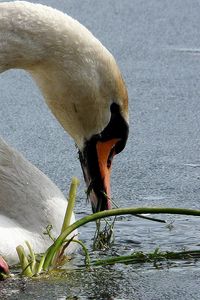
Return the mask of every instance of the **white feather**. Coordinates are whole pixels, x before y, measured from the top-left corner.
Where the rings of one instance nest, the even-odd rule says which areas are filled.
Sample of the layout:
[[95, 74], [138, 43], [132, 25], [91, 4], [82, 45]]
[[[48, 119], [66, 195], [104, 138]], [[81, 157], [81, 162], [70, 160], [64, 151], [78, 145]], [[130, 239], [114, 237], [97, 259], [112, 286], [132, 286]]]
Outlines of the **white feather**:
[[[17, 245], [24, 244], [25, 240], [29, 241], [33, 246], [36, 252], [43, 252], [50, 244], [50, 239], [46, 236], [43, 233], [47, 225], [52, 224], [53, 228], [52, 234], [56, 237], [60, 232], [67, 204], [67, 201], [64, 196], [54, 183], [44, 174], [29, 162], [18, 152], [6, 144], [4, 140], [0, 138], [0, 254], [2, 255], [10, 261], [16, 260], [16, 253], [15, 249]], [[71, 252], [75, 249], [73, 242], [67, 251]], [[75, 219], [73, 214], [71, 222], [74, 222]]]
[[[85, 141], [95, 134], [99, 133], [108, 125], [110, 118], [110, 105], [113, 101], [119, 104], [121, 108], [121, 113], [128, 121], [127, 94], [121, 74], [113, 57], [107, 49], [81, 24], [65, 14], [47, 6], [21, 1], [0, 3], [0, 72], [13, 68], [19, 68], [24, 69], [30, 73], [37, 83], [41, 90], [49, 107], [63, 127], [72, 137], [80, 150], [83, 148]], [[31, 164], [16, 151], [8, 146], [4, 141], [0, 139], [0, 253], [12, 260], [16, 257], [14, 249], [17, 244], [22, 243], [26, 239], [36, 247], [36, 251], [43, 251], [49, 243], [48, 239], [41, 234], [47, 224], [53, 224], [55, 235], [59, 232], [63, 218], [66, 205], [66, 200], [57, 187], [42, 173]]]

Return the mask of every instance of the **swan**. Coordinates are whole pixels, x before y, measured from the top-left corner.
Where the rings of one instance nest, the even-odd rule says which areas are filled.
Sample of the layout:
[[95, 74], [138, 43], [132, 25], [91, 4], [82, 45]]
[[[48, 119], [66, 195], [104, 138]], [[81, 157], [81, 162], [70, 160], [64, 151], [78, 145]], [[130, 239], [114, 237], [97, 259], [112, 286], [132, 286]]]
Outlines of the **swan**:
[[[73, 139], [78, 149], [79, 157], [93, 212], [111, 208], [110, 197], [110, 176], [112, 160], [115, 155], [122, 151], [126, 144], [128, 133], [128, 99], [126, 87], [119, 69], [115, 60], [109, 51], [81, 24], [69, 16], [55, 9], [44, 5], [21, 1], [0, 3], [0, 73], [15, 68], [26, 70], [36, 82], [40, 89], [48, 106], [64, 129]], [[10, 263], [16, 261], [16, 254], [15, 247], [27, 240], [32, 244], [36, 252], [43, 252], [51, 242], [42, 233], [47, 224], [53, 224], [54, 235], [59, 234], [66, 206], [66, 200], [63, 194], [49, 178], [29, 162], [19, 153], [7, 144], [4, 140], [0, 138], [0, 255]], [[0, 267], [6, 269], [4, 260], [0, 257]], [[72, 243], [67, 252], [74, 251]], [[71, 222], [75, 221], [73, 214]]]

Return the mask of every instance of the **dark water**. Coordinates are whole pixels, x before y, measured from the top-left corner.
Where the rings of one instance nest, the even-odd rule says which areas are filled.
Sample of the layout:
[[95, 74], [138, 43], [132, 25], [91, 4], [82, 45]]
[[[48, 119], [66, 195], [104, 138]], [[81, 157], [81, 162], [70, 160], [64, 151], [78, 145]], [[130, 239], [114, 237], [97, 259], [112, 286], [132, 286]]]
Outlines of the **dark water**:
[[[199, 155], [200, 145], [200, 37], [199, 33], [200, 23], [200, 2], [192, 0], [181, 0], [97, 1], [86, 0], [66, 1], [45, 0], [40, 2], [61, 9], [76, 18], [91, 30], [115, 56], [123, 73], [129, 92], [130, 114], [130, 135], [126, 150], [115, 159], [113, 167], [112, 184], [112, 194], [120, 206], [151, 206], [200, 208], [200, 159]], [[100, 267], [89, 271], [83, 268], [77, 269], [82, 263], [82, 256], [80, 253], [60, 278], [34, 280], [12, 279], [0, 285], [1, 299], [154, 299], [200, 299], [199, 290], [200, 271], [199, 262], [194, 260], [174, 262], [156, 268], [151, 264], [127, 265], [118, 265], [107, 267]], [[90, 212], [90, 206], [86, 205], [83, 182], [75, 148], [72, 142], [59, 126], [46, 107], [38, 90], [27, 74], [21, 71], [10, 71], [1, 75], [0, 80], [1, 103], [0, 118], [1, 135], [51, 178], [65, 193], [73, 175], [78, 176], [81, 180], [76, 209], [77, 217]], [[115, 243], [109, 254], [128, 254], [135, 250], [140, 251], [152, 251], [158, 247], [163, 250], [199, 249], [200, 222], [198, 218], [178, 217], [166, 218], [174, 227], [170, 230], [166, 225], [129, 217], [124, 218], [118, 222], [115, 231]], [[81, 229], [80, 236], [91, 248], [94, 227], [88, 226]]]

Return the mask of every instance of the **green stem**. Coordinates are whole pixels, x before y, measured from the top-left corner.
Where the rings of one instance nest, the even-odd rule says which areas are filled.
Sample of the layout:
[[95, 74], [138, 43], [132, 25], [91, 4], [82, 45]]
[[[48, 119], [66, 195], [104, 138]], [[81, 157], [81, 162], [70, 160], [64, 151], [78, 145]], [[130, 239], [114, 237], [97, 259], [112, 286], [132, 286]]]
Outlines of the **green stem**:
[[167, 260], [171, 259], [172, 260], [191, 259], [195, 259], [200, 257], [200, 251], [196, 250], [191, 250], [191, 251], [171, 252], [162, 252], [154, 253], [156, 252], [151, 253], [135, 252], [133, 254], [126, 256], [121, 256], [113, 257], [102, 260], [98, 260], [91, 263], [92, 266], [99, 266], [112, 265], [118, 263], [137, 263], [154, 262], [163, 260]]
[[72, 242], [74, 242], [80, 244], [85, 254], [85, 262], [86, 266], [90, 266], [90, 259], [89, 252], [87, 248], [84, 243], [80, 240], [74, 240], [76, 239], [72, 240]]
[[79, 180], [75, 177], [73, 177], [71, 182], [69, 194], [68, 203], [64, 219], [61, 231], [61, 234], [65, 231], [70, 224], [71, 219], [74, 207], [76, 197], [77, 187], [79, 183]]
[[46, 253], [47, 255], [46, 251], [42, 256], [41, 258], [37, 269], [35, 275], [39, 275], [43, 269], [44, 262], [46, 258]]
[[16, 247], [16, 248], [20, 262], [22, 269], [22, 274], [28, 277], [32, 277], [33, 275], [33, 274], [31, 270], [30, 264], [25, 253], [23, 246], [20, 245]]
[[33, 251], [32, 245], [27, 241], [25, 241], [26, 244], [29, 250], [30, 255], [31, 259], [31, 263], [30, 265], [33, 275], [35, 272], [36, 264], [36, 260], [35, 255]]
[[[71, 181], [70, 190], [69, 192], [68, 203], [64, 218], [63, 223], [61, 230], [61, 234], [67, 229], [71, 222], [71, 219], [75, 203], [76, 196], [78, 184], [79, 184], [79, 180], [75, 177], [73, 177]], [[60, 246], [55, 253], [53, 261], [50, 263], [55, 266], [57, 265], [58, 258], [60, 254], [61, 248], [60, 250]]]
[[46, 253], [46, 257], [44, 262], [43, 269], [46, 270], [50, 267], [53, 257], [55, 253], [59, 248], [68, 235], [76, 229], [83, 225], [96, 220], [99, 219], [112, 216], [121, 215], [125, 215], [130, 214], [128, 215], [143, 214], [147, 213], [156, 214], [176, 214], [187, 215], [200, 216], [200, 210], [196, 210], [180, 208], [152, 208], [142, 207], [140, 208], [122, 208], [103, 211], [89, 215], [78, 220], [67, 228], [56, 240], [53, 245], [52, 245], [47, 249]]

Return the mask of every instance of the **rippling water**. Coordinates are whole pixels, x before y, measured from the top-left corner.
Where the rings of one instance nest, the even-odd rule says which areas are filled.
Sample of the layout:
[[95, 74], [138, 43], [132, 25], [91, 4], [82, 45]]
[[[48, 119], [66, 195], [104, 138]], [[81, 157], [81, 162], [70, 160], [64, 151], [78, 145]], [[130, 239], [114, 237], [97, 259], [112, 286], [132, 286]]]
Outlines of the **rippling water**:
[[[92, 1], [88, 0], [68, 0], [64, 1], [44, 0], [39, 1], [33, 0], [56, 7], [72, 15], [83, 23], [109, 48], [116, 58], [124, 75], [129, 93], [130, 121], [130, 135], [126, 149], [114, 160], [112, 179], [112, 191], [120, 206], [151, 206], [200, 208], [200, 160], [199, 156], [200, 144], [200, 55], [200, 40], [199, 36], [200, 20], [200, 10], [199, 1], [183, 0], [153, 0], [149, 1], [111, 0]], [[123, 265], [125, 264], [87, 269], [83, 267], [83, 255], [79, 253], [59, 276], [49, 278], [31, 279], [16, 278], [0, 283], [0, 299], [96, 299], [177, 300], [200, 299], [199, 292], [200, 270], [198, 261], [192, 260], [163, 262], [155, 267], [152, 263]], [[4, 73], [0, 78], [1, 98], [0, 123], [1, 135], [48, 175], [65, 193], [71, 177], [78, 174], [82, 178], [80, 167], [76, 161], [76, 151], [72, 142], [57, 124], [45, 107], [39, 93], [26, 74], [20, 72], [12, 71]], [[93, 252], [92, 258], [110, 255], [123, 255], [138, 251], [148, 252], [157, 249], [175, 251], [200, 248], [200, 223], [198, 218], [181, 216], [158, 216], [168, 220], [168, 225], [127, 216], [120, 219], [115, 226], [115, 242], [112, 248], [106, 252]], [[79, 190], [76, 210], [78, 219], [84, 212], [90, 213], [90, 207], [85, 205], [83, 181]], [[88, 225], [80, 229], [80, 238], [84, 240], [91, 251], [94, 226]]]
[[[158, 262], [155, 266], [153, 263], [133, 264], [126, 265], [120, 264], [104, 267], [92, 267], [88, 269], [84, 267], [84, 257], [80, 250], [75, 257], [64, 269], [57, 272], [49, 278], [45, 276], [40, 278], [30, 279], [23, 279], [19, 278], [10, 279], [5, 282], [0, 283], [0, 293], [2, 297], [12, 299], [56, 299], [87, 299], [134, 299], [133, 297], [139, 297], [135, 299], [147, 299], [153, 294], [154, 285], [156, 284], [155, 289], [160, 289], [168, 276], [173, 286], [173, 278], [176, 278], [176, 283], [180, 272], [191, 277], [195, 276], [196, 280], [200, 267], [199, 262], [192, 259], [177, 261], [172, 260], [163, 262]], [[199, 249], [200, 234], [199, 225], [199, 221], [197, 217], [188, 217], [177, 216], [169, 217], [157, 216], [168, 221], [167, 225], [130, 216], [121, 218], [116, 222], [115, 231], [115, 242], [111, 249], [104, 251], [98, 251], [92, 252], [92, 236], [96, 227], [88, 225], [81, 229], [80, 237], [87, 245], [90, 250], [92, 260], [105, 258], [114, 255], [126, 255], [130, 254], [134, 251], [153, 252], [158, 246], [161, 251], [179, 251], [191, 249]], [[180, 277], [180, 291], [184, 292]], [[160, 291], [156, 297], [151, 299], [159, 299]]]

